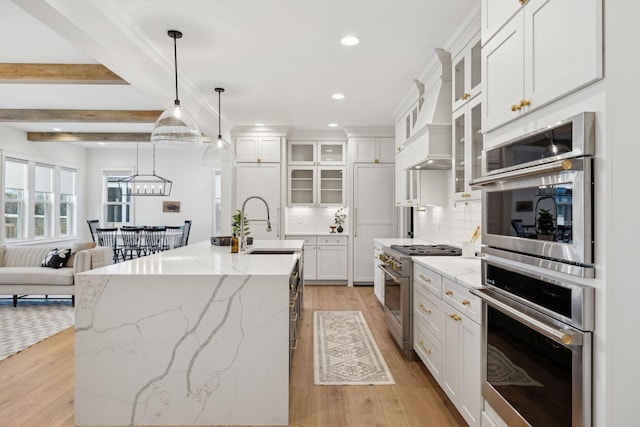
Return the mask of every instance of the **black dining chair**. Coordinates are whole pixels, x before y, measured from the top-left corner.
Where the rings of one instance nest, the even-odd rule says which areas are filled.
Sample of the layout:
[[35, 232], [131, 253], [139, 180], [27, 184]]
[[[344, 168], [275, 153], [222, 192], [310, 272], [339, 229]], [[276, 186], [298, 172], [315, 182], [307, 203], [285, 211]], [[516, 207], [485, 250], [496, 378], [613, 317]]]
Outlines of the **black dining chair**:
[[122, 256], [122, 252], [118, 242], [118, 228], [96, 228], [97, 242], [98, 246], [112, 247], [113, 251], [113, 258], [114, 264], [118, 262]]
[[144, 227], [143, 231], [145, 244], [144, 243], [145, 253], [148, 255], [157, 253], [162, 251], [164, 246], [165, 240], [166, 228], [163, 226], [155, 226], [153, 227]]
[[182, 246], [183, 234], [183, 226], [165, 226], [166, 230], [165, 239], [163, 247], [163, 250], [168, 250], [176, 248]]
[[122, 243], [121, 252], [123, 260], [132, 259], [135, 257], [140, 257], [143, 253], [143, 228], [141, 227], [122, 226], [120, 230], [120, 234], [122, 238]]
[[99, 220], [87, 220], [87, 223], [89, 227], [91, 235], [92, 238], [94, 243], [98, 243], [96, 241], [96, 230], [99, 226]]
[[183, 227], [182, 239], [181, 246], [187, 246], [189, 237], [190, 229], [192, 224], [192, 220], [185, 220], [185, 223]]

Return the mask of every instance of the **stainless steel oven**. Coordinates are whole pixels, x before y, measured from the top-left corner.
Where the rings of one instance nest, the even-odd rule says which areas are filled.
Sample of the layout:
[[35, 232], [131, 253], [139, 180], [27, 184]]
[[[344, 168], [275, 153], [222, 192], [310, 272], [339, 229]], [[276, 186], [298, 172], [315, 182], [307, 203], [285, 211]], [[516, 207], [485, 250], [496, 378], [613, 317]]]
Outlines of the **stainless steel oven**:
[[412, 295], [413, 265], [411, 256], [461, 256], [461, 249], [447, 245], [392, 245], [384, 249], [379, 259], [383, 262], [378, 266], [384, 273], [384, 311], [385, 321], [391, 334], [407, 357], [411, 359], [414, 358], [412, 334], [413, 329], [412, 322]]
[[484, 151], [484, 175], [472, 183], [482, 186], [482, 231], [483, 252], [582, 277], [594, 277], [593, 230], [593, 187], [594, 113], [583, 113], [548, 127]]
[[481, 261], [484, 287], [470, 291], [483, 300], [482, 360], [482, 396], [509, 426], [580, 427], [591, 426], [592, 391], [591, 382], [592, 358], [592, 332], [594, 325], [594, 288], [520, 268], [517, 263], [495, 259], [485, 259]]

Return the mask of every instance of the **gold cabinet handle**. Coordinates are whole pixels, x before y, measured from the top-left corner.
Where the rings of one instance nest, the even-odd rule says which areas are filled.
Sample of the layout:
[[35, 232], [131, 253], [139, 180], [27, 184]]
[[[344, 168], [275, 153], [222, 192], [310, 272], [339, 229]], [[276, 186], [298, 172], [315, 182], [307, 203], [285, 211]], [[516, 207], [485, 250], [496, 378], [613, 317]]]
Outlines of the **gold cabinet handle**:
[[526, 4], [528, 0], [519, 0], [519, 2], [521, 5], [525, 5]]
[[374, 163], [378, 164], [379, 163], [379, 159], [375, 158], [377, 159], [374, 159]]
[[426, 353], [430, 355], [432, 351], [430, 349], [426, 348], [426, 347], [423, 340], [420, 340], [420, 345], [423, 349], [425, 352]]
[[427, 277], [422, 274], [420, 274], [419, 277], [423, 280], [428, 283], [431, 283], [432, 280], [428, 277]]
[[526, 100], [524, 99], [520, 101], [519, 106], [522, 108], [528, 106], [530, 106], [531, 102], [530, 100]]
[[447, 296], [451, 296], [453, 295], [453, 291], [449, 290], [446, 290], [445, 293]]
[[420, 308], [425, 312], [428, 314], [431, 314], [432, 312], [432, 310], [426, 308], [424, 304], [420, 303], [422, 304], [419, 304]]
[[471, 196], [471, 194], [467, 193], [462, 193], [461, 196], [463, 198], [470, 198]]
[[472, 96], [468, 93], [466, 93], [462, 95], [461, 99], [464, 100], [468, 99]]
[[261, 158], [257, 158], [256, 161], [257, 163], [261, 163], [262, 162]]
[[521, 105], [515, 104], [511, 106], [511, 111], [514, 112], [518, 111], [523, 107], [519, 106]]
[[451, 314], [450, 317], [452, 319], [455, 321], [460, 321], [462, 319], [461, 316], [460, 316], [456, 314]]
[[470, 301], [468, 300], [463, 300], [462, 303], [463, 305], [468, 306], [470, 305]]

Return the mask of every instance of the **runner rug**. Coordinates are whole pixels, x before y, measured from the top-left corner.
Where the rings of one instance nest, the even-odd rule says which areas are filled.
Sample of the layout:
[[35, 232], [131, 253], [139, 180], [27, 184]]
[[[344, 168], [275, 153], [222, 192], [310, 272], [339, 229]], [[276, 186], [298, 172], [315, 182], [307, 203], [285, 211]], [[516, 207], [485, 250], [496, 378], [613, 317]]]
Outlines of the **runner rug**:
[[5, 359], [57, 333], [73, 325], [75, 320], [74, 308], [69, 300], [33, 300], [25, 299], [19, 301], [17, 307], [13, 307], [11, 300], [0, 301], [0, 361]]
[[314, 316], [314, 384], [319, 385], [376, 385], [395, 384], [392, 376], [369, 329], [363, 316], [360, 311], [315, 311]]

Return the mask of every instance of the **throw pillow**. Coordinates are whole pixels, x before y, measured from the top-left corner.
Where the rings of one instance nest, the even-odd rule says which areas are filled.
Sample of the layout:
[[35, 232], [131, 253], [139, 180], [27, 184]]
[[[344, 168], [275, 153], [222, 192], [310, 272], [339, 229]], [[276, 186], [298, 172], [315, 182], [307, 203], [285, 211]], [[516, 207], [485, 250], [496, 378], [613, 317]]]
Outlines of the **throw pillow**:
[[55, 248], [48, 252], [45, 256], [42, 262], [41, 267], [48, 267], [57, 269], [64, 267], [69, 258], [72, 249], [67, 248], [63, 249], [59, 249]]

